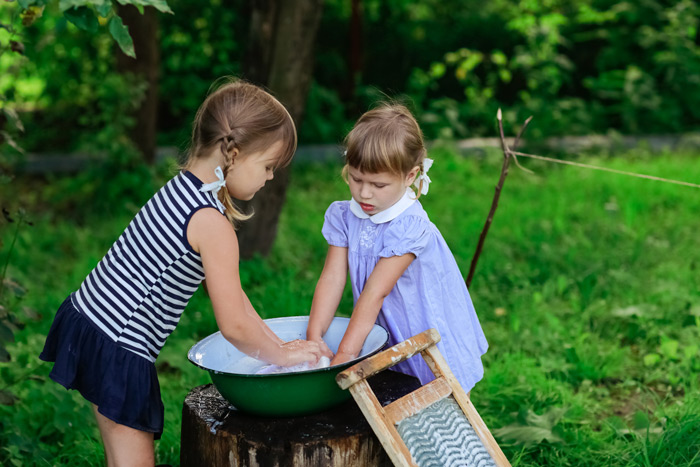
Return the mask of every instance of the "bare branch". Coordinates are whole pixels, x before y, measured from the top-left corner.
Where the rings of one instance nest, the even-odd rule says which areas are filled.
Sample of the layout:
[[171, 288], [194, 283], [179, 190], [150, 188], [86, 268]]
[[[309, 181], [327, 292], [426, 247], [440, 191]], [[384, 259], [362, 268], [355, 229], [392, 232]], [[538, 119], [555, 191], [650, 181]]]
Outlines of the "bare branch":
[[[480, 235], [476, 250], [472, 259], [469, 272], [465, 282], [468, 288], [471, 283], [479, 257], [483, 248], [484, 242], [496, 211], [503, 185], [508, 174], [508, 170], [511, 157], [515, 158], [513, 151], [508, 146], [505, 138], [502, 119], [502, 112], [499, 107], [496, 117], [498, 122], [502, 151], [503, 149], [504, 159], [499, 180], [495, 188], [495, 191], [490, 210], [487, 217], [485, 224]], [[520, 141], [521, 137], [532, 118], [532, 115], [524, 123], [514, 142], [513, 147], [515, 149]]]
[[510, 153], [514, 161], [519, 168], [527, 173], [534, 174], [534, 172], [530, 170], [525, 168], [520, 164], [515, 152], [523, 134], [531, 120], [532, 120], [533, 116], [529, 116], [525, 121], [518, 134], [513, 144], [512, 149]]

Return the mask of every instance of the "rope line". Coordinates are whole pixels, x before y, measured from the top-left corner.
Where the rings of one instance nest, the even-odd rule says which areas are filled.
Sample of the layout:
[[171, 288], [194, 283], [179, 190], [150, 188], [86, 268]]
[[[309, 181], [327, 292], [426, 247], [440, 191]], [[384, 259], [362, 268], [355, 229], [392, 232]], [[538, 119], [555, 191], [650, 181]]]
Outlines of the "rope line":
[[542, 156], [508, 150], [511, 155], [527, 157], [556, 163], [603, 171], [630, 176], [657, 181], [681, 185], [696, 188], [700, 188], [699, 184], [669, 179], [648, 175], [629, 172], [608, 168], [575, 162]]

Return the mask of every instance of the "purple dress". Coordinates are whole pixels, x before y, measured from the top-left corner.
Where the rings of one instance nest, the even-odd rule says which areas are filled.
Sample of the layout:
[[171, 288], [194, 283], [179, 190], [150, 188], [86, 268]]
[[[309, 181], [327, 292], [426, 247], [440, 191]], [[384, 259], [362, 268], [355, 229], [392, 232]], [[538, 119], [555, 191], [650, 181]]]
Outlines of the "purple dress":
[[[326, 212], [322, 232], [329, 245], [348, 248], [348, 262], [354, 300], [357, 301], [371, 273], [380, 258], [396, 256], [412, 253], [416, 256], [384, 301], [377, 322], [390, 332], [390, 345], [394, 345], [430, 328], [437, 329], [442, 339], [437, 346], [465, 391], [470, 391], [483, 376], [481, 357], [487, 350], [488, 346], [457, 263], [439, 231], [429, 218], [419, 202], [410, 198], [408, 193], [403, 199], [387, 210], [370, 217], [354, 206], [354, 200], [333, 202]], [[435, 378], [421, 356], [415, 356], [393, 368], [419, 378], [423, 385]]]

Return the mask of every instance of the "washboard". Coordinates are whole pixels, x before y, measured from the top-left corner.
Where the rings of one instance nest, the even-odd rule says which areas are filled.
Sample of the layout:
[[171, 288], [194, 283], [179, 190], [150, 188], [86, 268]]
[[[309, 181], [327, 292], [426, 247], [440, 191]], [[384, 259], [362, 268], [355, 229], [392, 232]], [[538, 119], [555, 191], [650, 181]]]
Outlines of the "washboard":
[[[463, 389], [459, 384], [435, 344], [440, 341], [440, 334], [434, 329], [430, 329], [356, 364], [337, 375], [336, 380], [340, 387], [349, 390], [393, 463], [396, 467], [485, 467], [489, 466], [510, 467], [510, 464]], [[386, 406], [381, 406], [366, 379], [411, 357], [419, 352], [437, 378]]]

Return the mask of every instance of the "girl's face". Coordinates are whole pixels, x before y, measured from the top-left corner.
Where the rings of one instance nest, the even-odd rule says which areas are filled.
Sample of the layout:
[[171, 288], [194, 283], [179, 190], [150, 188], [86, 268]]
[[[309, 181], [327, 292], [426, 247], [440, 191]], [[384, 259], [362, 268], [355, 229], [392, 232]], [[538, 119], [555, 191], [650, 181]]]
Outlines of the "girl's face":
[[263, 150], [247, 154], [243, 154], [237, 151], [234, 154], [234, 161], [228, 172], [226, 179], [226, 186], [230, 195], [237, 199], [246, 201], [252, 199], [255, 194], [264, 186], [267, 181], [273, 179], [273, 172], [283, 145], [282, 141], [279, 140]]
[[401, 176], [388, 172], [382, 172], [374, 174], [365, 173], [353, 167], [348, 167], [348, 181], [352, 197], [358, 202], [365, 213], [369, 215], [373, 215], [385, 210], [393, 205], [401, 199], [405, 192], [407, 187], [411, 185], [415, 179], [419, 168], [415, 167], [405, 176]]

